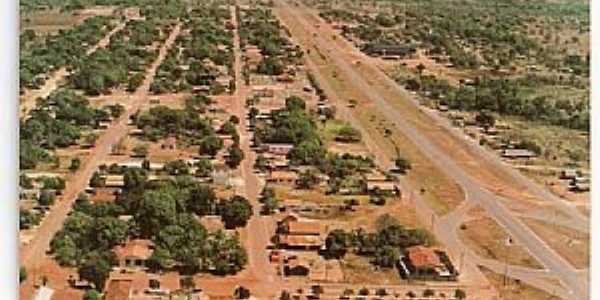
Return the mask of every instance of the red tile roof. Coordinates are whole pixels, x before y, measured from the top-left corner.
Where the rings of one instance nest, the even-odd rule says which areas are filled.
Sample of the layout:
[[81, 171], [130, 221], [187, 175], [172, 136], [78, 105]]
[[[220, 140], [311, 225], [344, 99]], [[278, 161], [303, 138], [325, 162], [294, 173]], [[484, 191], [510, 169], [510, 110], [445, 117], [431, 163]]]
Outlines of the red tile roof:
[[323, 245], [323, 239], [318, 236], [301, 236], [285, 235], [281, 235], [279, 242], [280, 244], [289, 246], [294, 247], [317, 247]]
[[321, 225], [319, 222], [297, 221], [289, 221], [288, 224], [288, 235], [321, 235]]
[[105, 296], [105, 300], [129, 300], [130, 293], [132, 286], [132, 279], [112, 279], [108, 284], [106, 290]]
[[144, 260], [149, 259], [152, 254], [153, 250], [153, 244], [150, 240], [135, 239], [137, 240], [132, 240], [128, 242], [124, 245], [120, 245], [115, 247], [114, 251], [118, 259], [123, 259], [131, 257]]
[[441, 262], [438, 256], [433, 249], [427, 247], [421, 246], [415, 246], [407, 249], [408, 251], [408, 255], [409, 259], [413, 265], [417, 268], [434, 268], [440, 266]]

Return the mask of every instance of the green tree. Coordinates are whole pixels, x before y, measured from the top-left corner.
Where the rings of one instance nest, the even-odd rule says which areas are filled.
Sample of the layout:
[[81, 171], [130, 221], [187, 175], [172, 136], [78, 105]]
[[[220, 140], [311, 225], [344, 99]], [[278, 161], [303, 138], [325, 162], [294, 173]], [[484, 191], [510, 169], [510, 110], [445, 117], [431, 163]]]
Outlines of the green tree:
[[348, 143], [358, 142], [361, 140], [362, 136], [361, 132], [348, 124], [345, 124], [345, 125], [339, 128], [336, 134], [336, 140], [343, 142], [350, 142]]
[[207, 185], [197, 185], [191, 189], [187, 203], [190, 210], [198, 215], [202, 216], [207, 215], [213, 215], [216, 211], [216, 195], [211, 187]]
[[95, 187], [93, 188], [102, 187], [105, 185], [105, 179], [101, 176], [99, 172], [95, 171], [92, 176], [90, 180], [90, 187]]
[[133, 148], [132, 151], [134, 155], [134, 157], [147, 157], [148, 153], [149, 146], [146, 144], [140, 144], [142, 145], [138, 145]]
[[176, 161], [171, 161], [166, 164], [164, 168], [167, 173], [171, 175], [185, 175], [189, 174], [190, 170], [188, 169], [190, 169], [186, 162], [182, 160], [174, 160]]
[[143, 188], [147, 180], [147, 172], [140, 168], [127, 168], [123, 174], [124, 178], [125, 188], [130, 190], [135, 189], [139, 189]]
[[223, 146], [223, 140], [218, 137], [214, 135], [210, 135], [200, 140], [199, 149], [199, 151], [200, 155], [204, 155], [215, 156], [218, 152]]
[[238, 195], [236, 195], [226, 201], [222, 201], [220, 209], [220, 214], [225, 224], [226, 228], [233, 228], [246, 226], [245, 225], [252, 215], [252, 207], [247, 199]]
[[486, 129], [493, 127], [495, 123], [495, 118], [491, 113], [484, 111], [482, 111], [477, 114], [475, 119], [478, 124], [482, 127]]
[[305, 110], [306, 106], [305, 101], [300, 97], [293, 95], [294, 96], [287, 97], [285, 100], [285, 105], [286, 109], [290, 111], [297, 110]]
[[129, 229], [127, 222], [121, 220], [115, 217], [109, 216], [105, 217], [96, 218], [94, 221], [92, 236], [96, 240], [95, 245], [99, 248], [104, 249], [108, 249], [125, 242], [127, 240]]
[[464, 290], [460, 289], [456, 289], [455, 292], [454, 298], [455, 296], [455, 298], [460, 300], [465, 299], [466, 299], [466, 292]]
[[343, 257], [346, 253], [348, 249], [349, 243], [349, 237], [347, 233], [340, 229], [337, 229], [330, 232], [329, 233], [325, 241], [326, 250], [325, 251], [325, 255], [329, 257], [339, 259]]
[[260, 154], [259, 154], [256, 159], [254, 166], [254, 168], [263, 172], [264, 172], [268, 169], [269, 165], [269, 161], [268, 160], [264, 155]]
[[213, 167], [212, 164], [210, 160], [206, 158], [201, 158], [196, 164], [196, 176], [205, 177], [210, 177], [213, 171]]
[[219, 131], [219, 133], [228, 135], [232, 135], [236, 133], [236, 128], [234, 123], [229, 121], [226, 121], [222, 126]]
[[52, 206], [55, 202], [55, 198], [56, 198], [54, 193], [48, 190], [44, 190], [46, 189], [42, 190], [38, 199], [38, 201], [39, 205], [44, 206]]
[[375, 259], [374, 263], [379, 266], [383, 267], [388, 268], [394, 267], [395, 264], [399, 258], [399, 254], [398, 249], [392, 246], [386, 246], [382, 247], [378, 247], [375, 254]]
[[25, 267], [23, 266], [21, 266], [19, 270], [19, 282], [21, 283], [27, 279], [27, 271]]
[[101, 300], [102, 298], [101, 294], [98, 291], [94, 290], [89, 290], [87, 291], [86, 291], [83, 297], [83, 300]]
[[377, 231], [380, 231], [392, 226], [396, 226], [400, 225], [400, 222], [396, 218], [391, 215], [387, 213], [385, 213], [377, 218], [375, 222], [376, 226], [375, 226]]
[[70, 165], [69, 170], [73, 171], [73, 172], [79, 169], [81, 165], [81, 162], [79, 158], [75, 158], [71, 160], [71, 164]]
[[39, 214], [35, 213], [30, 210], [27, 210], [21, 209], [19, 213], [19, 228], [22, 229], [28, 229], [34, 226], [39, 224], [41, 220], [41, 216]]
[[318, 175], [315, 170], [310, 169], [300, 173], [298, 178], [297, 183], [298, 188], [303, 189], [310, 189], [319, 184], [320, 179], [319, 179]]
[[157, 231], [164, 227], [175, 223], [177, 216], [177, 202], [179, 195], [172, 189], [163, 188], [159, 190], [149, 190], [145, 192], [138, 209], [135, 213], [134, 218], [135, 222], [139, 228], [140, 232], [143, 237], [150, 237], [158, 232]]
[[395, 159], [394, 163], [395, 162], [396, 169], [399, 173], [404, 174], [409, 170], [411, 169], [411, 165], [409, 161], [406, 158], [399, 156]]
[[273, 57], [266, 57], [258, 64], [257, 68], [257, 72], [260, 74], [275, 76], [283, 74], [284, 70], [284, 66], [280, 59]]
[[103, 252], [93, 251], [86, 255], [85, 261], [82, 265], [78, 270], [79, 275], [81, 279], [87, 280], [95, 285], [98, 290], [103, 288], [115, 261], [114, 253], [110, 251]]
[[229, 154], [226, 160], [226, 164], [231, 168], [237, 168], [240, 164], [241, 162], [244, 158], [244, 153], [239, 147], [233, 146], [229, 148]]

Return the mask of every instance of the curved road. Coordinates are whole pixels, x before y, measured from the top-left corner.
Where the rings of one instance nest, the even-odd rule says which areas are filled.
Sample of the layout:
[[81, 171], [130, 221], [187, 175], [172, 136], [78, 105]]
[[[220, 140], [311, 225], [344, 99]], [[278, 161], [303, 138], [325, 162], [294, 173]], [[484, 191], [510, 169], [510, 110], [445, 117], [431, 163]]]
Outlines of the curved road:
[[[426, 155], [439, 169], [444, 171], [460, 185], [467, 196], [466, 200], [479, 204], [493, 218], [510, 233], [513, 238], [522, 245], [552, 273], [556, 275], [567, 288], [574, 299], [586, 299], [588, 294], [587, 282], [581, 280], [577, 270], [543, 241], [518, 218], [513, 215], [502, 203], [503, 199], [485, 188], [462, 169], [451, 157], [435, 144], [423, 136], [413, 125], [406, 121], [401, 112], [387, 102], [377, 89], [369, 85], [365, 78], [352, 67], [343, 57], [336, 55], [329, 55], [330, 62], [334, 63], [350, 80], [357, 88], [365, 92], [369, 100], [373, 102], [385, 117], [390, 121]], [[278, 1], [283, 11], [292, 15], [296, 22], [305, 28], [313, 28], [313, 24], [302, 18], [296, 10], [284, 1]], [[312, 39], [320, 48], [330, 53], [335, 53], [343, 51], [317, 34]], [[548, 196], [548, 192], [534, 184], [527, 179], [523, 178], [525, 184], [544, 199], [548, 199], [564, 204], [563, 200]], [[499, 158], [493, 159], [488, 152], [482, 159], [489, 159], [493, 162]], [[575, 216], [575, 222], [586, 222], [582, 218]], [[394, 82], [393, 86], [401, 90]], [[502, 164], [503, 169], [510, 168]]]

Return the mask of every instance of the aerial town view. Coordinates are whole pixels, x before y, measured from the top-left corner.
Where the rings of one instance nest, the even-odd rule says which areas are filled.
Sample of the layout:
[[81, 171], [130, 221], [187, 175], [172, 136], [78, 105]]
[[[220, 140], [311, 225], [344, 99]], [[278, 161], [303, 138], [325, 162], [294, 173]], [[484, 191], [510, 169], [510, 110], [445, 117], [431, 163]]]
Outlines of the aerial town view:
[[590, 70], [589, 3], [585, 0], [20, 0], [20, 106], [19, 293], [22, 300], [363, 299], [500, 300], [589, 299], [590, 181]]

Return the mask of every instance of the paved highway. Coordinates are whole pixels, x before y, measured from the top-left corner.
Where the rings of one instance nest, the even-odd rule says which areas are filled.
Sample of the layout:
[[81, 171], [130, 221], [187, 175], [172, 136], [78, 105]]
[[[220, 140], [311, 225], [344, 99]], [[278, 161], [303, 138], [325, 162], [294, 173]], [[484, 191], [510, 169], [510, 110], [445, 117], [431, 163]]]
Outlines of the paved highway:
[[[387, 102], [376, 88], [370, 86], [362, 75], [354, 69], [349, 62], [339, 55], [328, 55], [330, 62], [335, 64], [350, 80], [358, 89], [369, 92], [365, 93], [387, 119], [419, 148], [438, 168], [446, 173], [462, 187], [466, 195], [467, 200], [477, 203], [493, 218], [510, 233], [514, 240], [522, 245], [551, 272], [557, 275], [568, 288], [574, 299], [586, 299], [588, 294], [587, 282], [581, 280], [576, 269], [567, 262], [508, 210], [502, 203], [502, 199], [483, 187], [463, 170], [450, 156], [429, 140], [412, 125], [405, 120], [401, 112]], [[318, 34], [315, 34], [313, 40], [321, 49], [331, 53], [338, 53], [343, 51]], [[283, 1], [279, 1], [283, 8], [290, 12], [305, 29], [315, 28], [293, 8]], [[537, 191], [544, 193], [542, 188]], [[504, 164], [502, 168], [508, 168]]]

